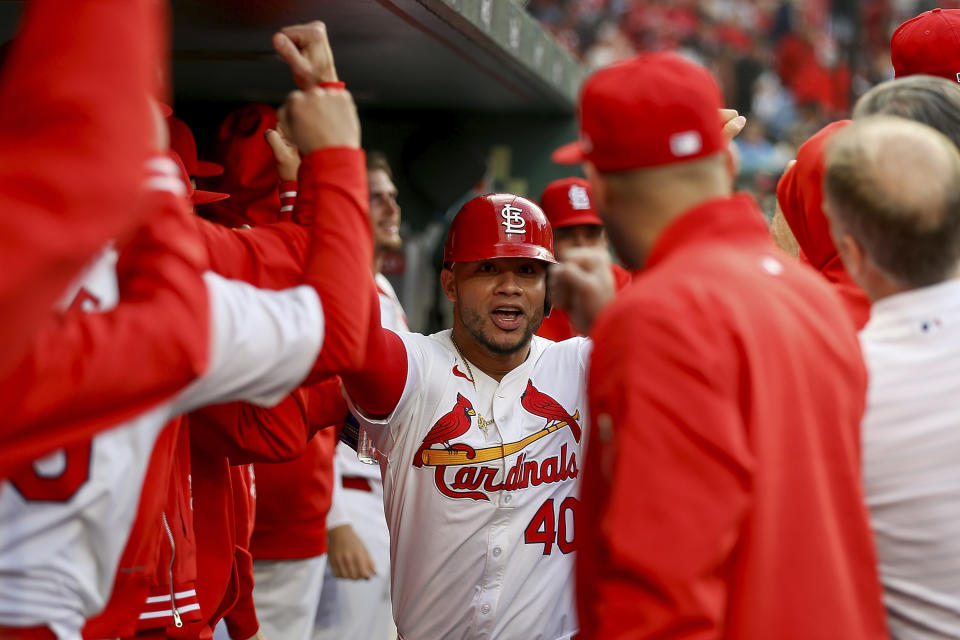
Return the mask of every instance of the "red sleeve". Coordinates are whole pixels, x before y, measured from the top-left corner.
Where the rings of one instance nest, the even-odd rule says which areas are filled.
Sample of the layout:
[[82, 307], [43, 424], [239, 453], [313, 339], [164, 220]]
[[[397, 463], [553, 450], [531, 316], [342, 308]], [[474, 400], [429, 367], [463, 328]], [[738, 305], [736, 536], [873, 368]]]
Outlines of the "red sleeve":
[[[589, 377], [589, 397], [593, 426], [585, 467], [577, 529], [578, 541], [577, 590], [582, 639], [720, 637], [727, 605], [726, 579], [722, 573], [735, 550], [740, 526], [749, 502], [752, 463], [736, 393], [736, 372], [730, 370], [735, 358], [720, 345], [728, 343], [705, 322], [692, 322], [681, 314], [653, 310], [654, 301], [639, 305], [620, 305], [598, 323]], [[704, 371], [728, 371], [730, 376], [705, 376]]]
[[0, 375], [8, 371], [28, 348], [30, 340], [68, 284], [109, 239], [125, 236], [135, 225], [137, 211], [130, 208], [140, 186], [142, 164], [147, 155], [151, 122], [146, 98], [156, 73], [163, 21], [156, 0], [103, 0], [65, 3], [60, 0], [32, 0], [25, 4], [25, 17], [0, 74], [0, 260], [0, 332], [4, 336], [0, 354]]
[[311, 236], [311, 246], [303, 281], [317, 290], [324, 313], [324, 337], [321, 353], [307, 384], [340, 372], [358, 370], [363, 364], [372, 327], [370, 323], [371, 310], [377, 308], [375, 284], [371, 275], [372, 255], [372, 234], [368, 213], [369, 203], [364, 152], [358, 149], [344, 148], [330, 148], [316, 151], [305, 157], [300, 168], [299, 190], [293, 219], [307, 228]]
[[294, 179], [289, 181], [280, 181], [278, 191], [279, 193], [280, 205], [278, 221], [289, 221], [293, 219], [293, 213], [297, 196], [298, 186]]
[[340, 389], [341, 381], [339, 377], [333, 377], [305, 388], [307, 395], [307, 423], [309, 427], [308, 437], [312, 437], [318, 430], [330, 427], [337, 427], [343, 424], [347, 417], [348, 408]]
[[611, 264], [611, 270], [614, 277], [616, 290], [619, 291], [631, 283], [632, 277], [630, 272], [617, 264]]
[[280, 462], [294, 459], [302, 453], [309, 439], [307, 423], [307, 395], [305, 389], [299, 388], [285, 397], [278, 405], [269, 409], [243, 402], [235, 402], [205, 407], [190, 414], [191, 435], [195, 443], [207, 450], [229, 458], [232, 465], [256, 462]]
[[120, 283], [120, 303], [111, 311], [87, 314], [75, 309], [64, 316], [53, 317], [38, 331], [27, 354], [0, 386], [0, 406], [5, 417], [0, 433], [0, 473], [10, 462], [31, 460], [49, 451], [89, 437], [95, 432], [132, 418], [177, 393], [207, 369], [210, 325], [208, 293], [201, 274], [207, 257], [196, 235], [194, 219], [184, 199], [162, 190], [148, 193], [151, 216], [132, 242], [122, 250], [117, 267]]
[[399, 402], [406, 383], [408, 364], [406, 348], [399, 336], [392, 331], [382, 328], [378, 300], [374, 297], [369, 321], [367, 349], [362, 368], [359, 372], [342, 372], [341, 377], [345, 387], [354, 403], [369, 417], [385, 417], [392, 413]]
[[244, 281], [262, 288], [281, 289], [301, 284], [310, 243], [310, 235], [307, 229], [291, 222], [283, 222], [248, 228], [229, 228], [214, 222], [200, 219], [201, 234], [210, 255], [211, 269], [225, 277]]

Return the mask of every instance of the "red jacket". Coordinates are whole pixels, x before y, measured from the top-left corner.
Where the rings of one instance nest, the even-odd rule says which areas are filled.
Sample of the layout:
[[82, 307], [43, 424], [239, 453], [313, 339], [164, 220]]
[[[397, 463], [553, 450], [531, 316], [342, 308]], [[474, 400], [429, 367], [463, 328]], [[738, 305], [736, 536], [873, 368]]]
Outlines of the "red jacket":
[[[548, 317], [544, 319], [536, 334], [541, 337], [558, 342], [581, 334], [573, 325], [568, 315], [564, 311], [554, 308]], [[631, 277], [629, 271], [613, 263], [611, 269], [615, 282], [616, 290], [619, 291], [629, 284]]]
[[234, 563], [237, 589], [236, 601], [224, 619], [230, 637], [239, 640], [244, 640], [253, 636], [259, 629], [259, 625], [253, 599], [254, 578], [253, 573], [253, 559], [250, 552], [250, 542], [255, 520], [257, 486], [254, 469], [252, 463], [230, 467], [234, 502], [236, 547]]
[[733, 638], [744, 640], [831, 638], [880, 640], [887, 637], [874, 546], [861, 486], [859, 426], [865, 403], [866, 375], [853, 325], [828, 283], [776, 250], [758, 208], [747, 195], [705, 202], [669, 224], [650, 251], [645, 268], [597, 320], [588, 385], [592, 427], [577, 522], [580, 638]]
[[336, 429], [324, 427], [342, 424], [346, 418], [347, 406], [341, 395], [338, 379], [324, 385], [314, 385], [308, 389], [308, 421], [312, 428], [321, 429], [308, 444], [307, 449], [295, 460], [278, 464], [258, 463], [254, 464], [258, 485], [258, 507], [250, 550], [256, 560], [282, 560], [310, 558], [327, 552], [326, 517], [331, 504], [333, 487], [333, 464], [337, 440]]
[[[110, 0], [69, 3], [53, 0], [33, 0], [24, 4], [24, 19], [5, 59], [0, 84], [0, 186], [3, 214], [0, 218], [0, 334], [4, 335], [0, 358], [0, 381], [29, 347], [31, 339], [67, 286], [110, 238], [127, 238], [136, 226], [139, 210], [130, 206], [140, 191], [141, 167], [148, 153], [152, 121], [144, 97], [153, 94], [163, 32], [162, 4], [153, 0]], [[3, 450], [14, 446], [3, 442]]]

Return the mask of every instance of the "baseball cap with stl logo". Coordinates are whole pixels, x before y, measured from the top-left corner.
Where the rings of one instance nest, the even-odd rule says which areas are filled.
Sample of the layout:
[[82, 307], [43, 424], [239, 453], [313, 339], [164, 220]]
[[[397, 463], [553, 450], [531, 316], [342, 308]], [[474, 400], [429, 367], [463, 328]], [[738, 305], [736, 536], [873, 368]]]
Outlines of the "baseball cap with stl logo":
[[896, 77], [923, 74], [939, 76], [955, 82], [960, 82], [960, 9], [937, 9], [922, 13], [898, 26], [891, 39], [891, 58]]
[[576, 164], [588, 159], [599, 171], [610, 172], [667, 165], [701, 158], [723, 150], [725, 145], [719, 113], [722, 103], [720, 92], [712, 75], [703, 67], [674, 53], [649, 53], [599, 70], [587, 80], [582, 90], [579, 105], [580, 139], [554, 151], [553, 160], [560, 164]]
[[591, 225], [602, 225], [603, 223], [593, 207], [590, 183], [585, 179], [573, 177], [552, 181], [544, 190], [540, 199], [541, 206], [553, 229], [586, 224]]

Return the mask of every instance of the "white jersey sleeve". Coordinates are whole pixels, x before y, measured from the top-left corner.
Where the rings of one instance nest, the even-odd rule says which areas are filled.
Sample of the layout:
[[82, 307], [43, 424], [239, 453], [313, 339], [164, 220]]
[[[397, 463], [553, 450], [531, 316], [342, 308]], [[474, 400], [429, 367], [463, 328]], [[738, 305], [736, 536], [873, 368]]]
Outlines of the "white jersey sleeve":
[[204, 275], [209, 290], [211, 309], [211, 359], [208, 371], [179, 395], [174, 404], [176, 412], [183, 413], [210, 404], [241, 400], [264, 406], [273, 406], [303, 380], [315, 362], [323, 341], [324, 321], [321, 303], [314, 289], [305, 285], [279, 291], [265, 290], [209, 272]]

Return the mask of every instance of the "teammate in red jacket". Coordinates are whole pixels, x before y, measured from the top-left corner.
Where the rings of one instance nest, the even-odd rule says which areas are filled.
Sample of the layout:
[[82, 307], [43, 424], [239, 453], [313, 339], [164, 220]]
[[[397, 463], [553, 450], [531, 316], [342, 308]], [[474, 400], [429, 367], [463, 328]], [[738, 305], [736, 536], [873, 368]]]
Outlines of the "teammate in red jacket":
[[557, 161], [583, 162], [617, 253], [632, 267], [644, 269], [595, 322], [589, 386], [592, 431], [584, 469], [577, 578], [581, 638], [736, 638], [740, 640], [830, 638], [853, 640], [887, 638], [874, 549], [862, 495], [859, 438], [866, 379], [854, 329], [841, 302], [824, 280], [779, 253], [771, 242], [761, 214], [749, 195], [731, 195], [732, 180], [716, 115], [721, 96], [708, 71], [674, 54], [648, 54], [595, 73], [586, 83], [581, 98], [581, 141], [556, 152]]

